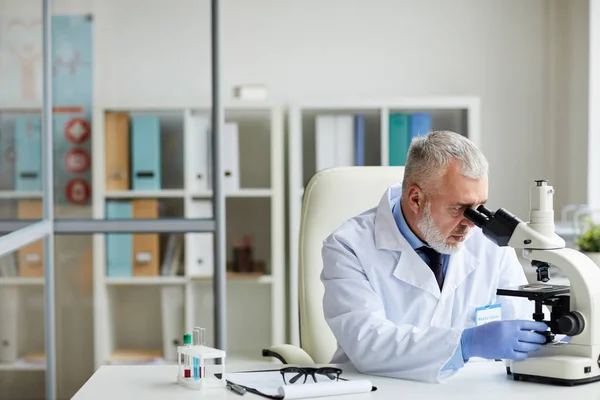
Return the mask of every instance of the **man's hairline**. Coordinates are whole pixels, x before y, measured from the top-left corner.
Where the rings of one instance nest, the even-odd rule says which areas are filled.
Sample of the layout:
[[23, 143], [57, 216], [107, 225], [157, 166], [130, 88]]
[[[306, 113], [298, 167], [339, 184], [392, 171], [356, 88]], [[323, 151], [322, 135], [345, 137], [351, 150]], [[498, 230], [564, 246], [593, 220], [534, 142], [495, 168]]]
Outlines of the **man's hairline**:
[[[415, 181], [406, 185], [404, 181], [402, 181], [402, 194], [406, 194], [409, 189], [410, 185], [415, 185], [419, 187], [428, 199], [429, 198], [437, 194], [439, 194], [437, 188], [441, 183], [441, 181], [446, 172], [450, 165], [447, 165], [445, 170], [440, 174], [436, 177], [431, 177], [426, 180], [427, 185], [422, 185]], [[481, 181], [489, 178], [489, 174], [486, 170], [479, 176], [475, 178], [469, 176], [461, 171], [459, 171], [459, 175], [466, 178]], [[423, 186], [429, 186], [426, 188]]]

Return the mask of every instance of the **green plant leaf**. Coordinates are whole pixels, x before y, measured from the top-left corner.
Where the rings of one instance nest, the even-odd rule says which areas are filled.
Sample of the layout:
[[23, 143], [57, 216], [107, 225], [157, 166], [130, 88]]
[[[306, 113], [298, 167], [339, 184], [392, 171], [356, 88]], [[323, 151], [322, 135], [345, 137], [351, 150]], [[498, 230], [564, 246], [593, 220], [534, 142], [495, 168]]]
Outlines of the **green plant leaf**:
[[594, 223], [588, 220], [588, 228], [578, 239], [576, 243], [580, 251], [585, 252], [600, 252], [600, 225]]

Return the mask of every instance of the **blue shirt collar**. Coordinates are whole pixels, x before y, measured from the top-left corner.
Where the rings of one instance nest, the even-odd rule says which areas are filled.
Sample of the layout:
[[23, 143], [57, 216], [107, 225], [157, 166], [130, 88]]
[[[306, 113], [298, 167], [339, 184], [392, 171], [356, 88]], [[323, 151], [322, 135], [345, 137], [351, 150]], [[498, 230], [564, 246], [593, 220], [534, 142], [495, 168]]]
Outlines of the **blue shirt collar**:
[[401, 233], [411, 246], [415, 250], [420, 247], [425, 246], [425, 243], [418, 238], [408, 225], [403, 215], [401, 208], [400, 201], [400, 196], [394, 200], [393, 204], [393, 213], [395, 221]]

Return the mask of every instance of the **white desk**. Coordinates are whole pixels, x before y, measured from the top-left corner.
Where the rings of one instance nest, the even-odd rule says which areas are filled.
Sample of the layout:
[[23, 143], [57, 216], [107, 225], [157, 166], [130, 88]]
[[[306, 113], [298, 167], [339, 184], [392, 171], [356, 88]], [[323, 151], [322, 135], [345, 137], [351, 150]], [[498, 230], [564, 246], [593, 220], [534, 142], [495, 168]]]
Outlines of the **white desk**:
[[[355, 399], [437, 399], [441, 400], [462, 399], [534, 400], [543, 398], [570, 399], [600, 399], [600, 382], [572, 387], [564, 387], [516, 381], [506, 375], [504, 363], [498, 362], [479, 362], [468, 364], [456, 375], [440, 384], [432, 384], [362, 375], [350, 372], [345, 366], [343, 376], [350, 379], [370, 379], [379, 390], [365, 394], [329, 397], [329, 399], [347, 399], [351, 397]], [[265, 398], [249, 393], [241, 396], [225, 388], [207, 390], [203, 396], [201, 392], [184, 388], [176, 383], [177, 366], [102, 366], [71, 399], [76, 400], [118, 400], [122, 399], [169, 400], [207, 399], [212, 400], [259, 400]], [[230, 372], [253, 369], [281, 368], [281, 364], [268, 365], [263, 364], [231, 365], [225, 369]]]

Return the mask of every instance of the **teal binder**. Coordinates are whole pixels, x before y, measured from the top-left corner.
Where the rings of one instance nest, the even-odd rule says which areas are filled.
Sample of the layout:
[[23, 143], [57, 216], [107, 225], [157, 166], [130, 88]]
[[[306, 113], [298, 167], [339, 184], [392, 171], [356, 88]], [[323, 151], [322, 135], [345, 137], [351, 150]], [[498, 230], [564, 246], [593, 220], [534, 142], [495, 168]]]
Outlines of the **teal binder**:
[[[126, 233], [108, 233], [106, 236], [107, 272], [107, 277], [131, 277], [133, 274], [133, 239], [132, 234]], [[132, 205], [130, 201], [126, 200], [110, 200], [106, 202], [106, 219], [132, 219]]]
[[409, 114], [398, 113], [394, 113], [389, 115], [389, 166], [403, 166], [406, 164], [406, 160], [408, 149], [410, 143], [409, 118]]
[[142, 116], [132, 116], [131, 123], [132, 179], [132, 190], [161, 190], [161, 158], [160, 121], [158, 117], [150, 115], [144, 115]]
[[19, 116], [15, 122], [15, 153], [16, 157], [15, 174], [15, 191], [42, 191], [41, 170], [42, 155], [41, 146], [41, 118], [38, 116]]

